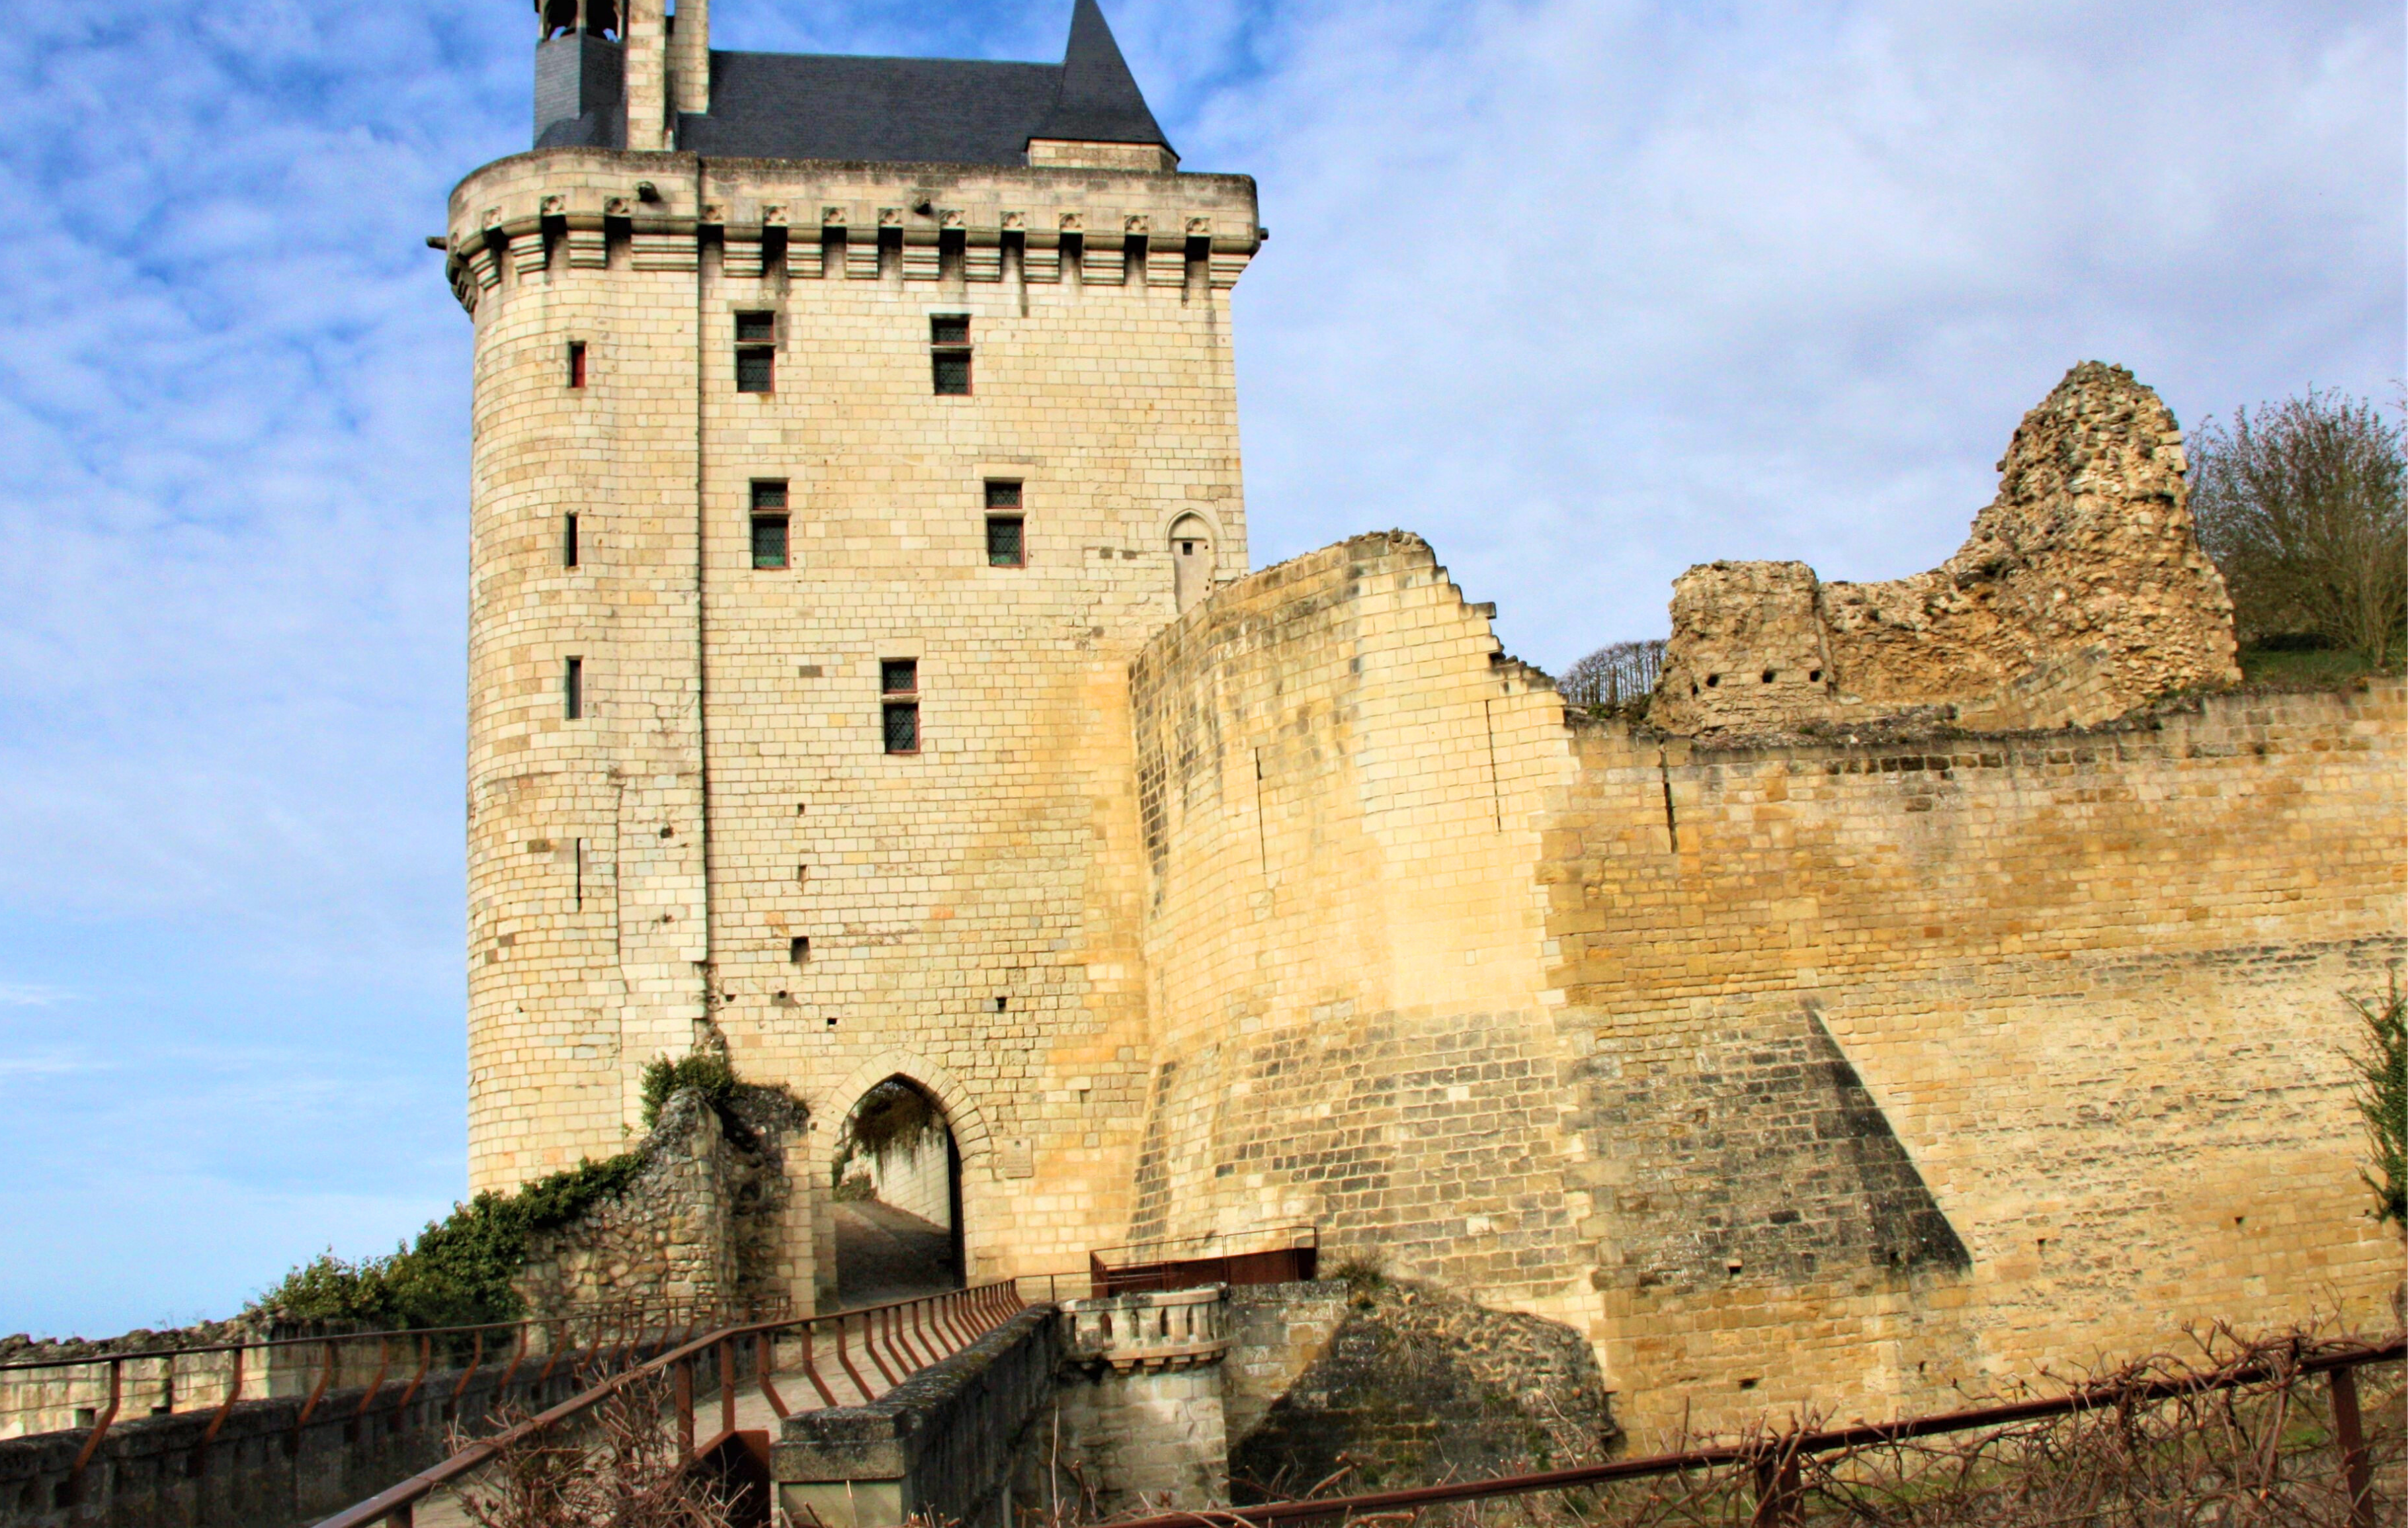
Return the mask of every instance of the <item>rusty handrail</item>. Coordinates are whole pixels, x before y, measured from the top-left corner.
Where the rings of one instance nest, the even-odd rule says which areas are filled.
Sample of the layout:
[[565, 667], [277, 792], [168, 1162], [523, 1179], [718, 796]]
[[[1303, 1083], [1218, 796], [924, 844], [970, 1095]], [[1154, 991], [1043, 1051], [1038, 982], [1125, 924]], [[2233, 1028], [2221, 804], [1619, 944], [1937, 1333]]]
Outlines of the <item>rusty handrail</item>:
[[[2260, 1362], [2206, 1378], [2169, 1377], [2136, 1386], [2101, 1383], [2046, 1399], [1928, 1415], [1889, 1423], [1860, 1423], [1844, 1428], [1769, 1435], [1759, 1443], [1727, 1445], [1584, 1466], [1349, 1496], [1295, 1500], [1122, 1520], [1110, 1528], [1265, 1527], [1325, 1518], [1401, 1511], [1442, 1503], [1525, 1494], [1716, 1467], [1748, 1465], [1756, 1469], [1760, 1499], [1775, 1509], [1759, 1520], [1787, 1523], [1796, 1520], [1779, 1509], [1798, 1493], [1796, 1460], [1804, 1455], [2155, 1402], [2275, 1378], [2275, 1365]], [[2373, 1528], [2371, 1488], [2358, 1420], [2354, 1377], [2345, 1387], [2336, 1383], [2336, 1424], [2352, 1501], [2353, 1528]], [[2356, 1345], [2300, 1359], [2297, 1372], [2342, 1377], [2363, 1365], [2408, 1359], [2408, 1335], [2378, 1345]]]
[[[1003, 1279], [969, 1291], [949, 1291], [821, 1316], [789, 1317], [736, 1324], [710, 1332], [595, 1385], [554, 1406], [492, 1437], [469, 1444], [447, 1460], [316, 1524], [314, 1528], [368, 1528], [380, 1522], [408, 1523], [416, 1506], [437, 1490], [482, 1466], [516, 1440], [546, 1430], [584, 1413], [637, 1381], [670, 1370], [677, 1388], [676, 1403], [681, 1439], [690, 1454], [694, 1449], [692, 1363], [700, 1354], [731, 1352], [734, 1344], [749, 1337], [765, 1345], [777, 1332], [833, 1323], [837, 1329], [838, 1356], [865, 1401], [872, 1395], [844, 1353], [843, 1327], [853, 1316], [863, 1317], [864, 1348], [878, 1358], [870, 1335], [875, 1318], [952, 1294], [969, 1293], [994, 1301], [997, 1310], [1023, 1308], [1014, 1279]], [[732, 1431], [735, 1377], [724, 1362], [721, 1376], [723, 1420]], [[887, 1389], [901, 1381], [890, 1376]]]

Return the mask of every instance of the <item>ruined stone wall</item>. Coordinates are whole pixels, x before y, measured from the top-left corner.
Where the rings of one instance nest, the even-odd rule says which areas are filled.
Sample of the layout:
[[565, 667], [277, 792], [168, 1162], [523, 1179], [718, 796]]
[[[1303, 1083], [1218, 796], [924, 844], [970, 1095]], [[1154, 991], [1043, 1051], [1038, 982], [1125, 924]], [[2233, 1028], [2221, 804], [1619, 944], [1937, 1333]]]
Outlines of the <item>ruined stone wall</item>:
[[2232, 695], [2091, 732], [1898, 737], [1882, 743], [1712, 747], [1598, 724], [1579, 728], [1580, 777], [1549, 827], [1550, 968], [1579, 1063], [1569, 1093], [1590, 1160], [1575, 1175], [1593, 1196], [1601, 1350], [1638, 1434], [1808, 1401], [1853, 1416], [1947, 1405], [1950, 1384], [2164, 1347], [2186, 1319], [2270, 1329], [2335, 1312], [2362, 1330], [2387, 1326], [2400, 1246], [2368, 1218], [2342, 1048], [2353, 1035], [2344, 992], [2380, 989], [2401, 953], [2401, 687], [2389, 684], [2355, 695]]
[[695, 1092], [686, 1089], [666, 1100], [656, 1125], [638, 1146], [645, 1166], [622, 1192], [598, 1200], [570, 1224], [531, 1234], [525, 1264], [514, 1284], [534, 1318], [597, 1308], [671, 1307], [706, 1314], [772, 1311], [791, 1295], [794, 1256], [810, 1257], [809, 1218], [798, 1217], [785, 1160], [788, 1148], [800, 1146], [802, 1117], [757, 1089], [738, 1102], [724, 1119]]
[[[939, 1098], [961, 1152], [966, 1246], [973, 1276], [1068, 1266], [1122, 1232], [1147, 1081], [1141, 882], [1125, 661], [1178, 608], [1179, 565], [1196, 588], [1246, 566], [1228, 294], [1257, 241], [1252, 182], [1227, 176], [700, 160], [691, 155], [555, 149], [497, 161], [452, 195], [452, 272], [478, 322], [471, 752], [471, 1181], [489, 1188], [616, 1148], [634, 1124], [640, 1068], [716, 1029], [741, 1075], [792, 1087], [825, 1122], [795, 1160], [822, 1203], [835, 1130], [867, 1087], [900, 1074]], [[933, 392], [931, 315], [966, 316], [974, 357], [968, 395]], [[921, 746], [885, 750], [882, 663], [914, 660]], [[754, 483], [784, 483], [790, 548], [784, 568], [756, 567], [750, 536]], [[1021, 485], [1025, 565], [994, 566], [986, 541], [988, 482]], [[769, 314], [774, 386], [738, 390], [738, 314]], [[562, 716], [561, 664], [582, 658], [587, 714]], [[562, 520], [580, 514], [580, 565], [563, 567]], [[566, 385], [569, 343], [586, 345], [587, 386]], [[832, 1228], [820, 1225], [818, 1270], [832, 1274]]]
[[1847, 725], [1927, 709], [1972, 728], [1997, 728], [2098, 724], [2175, 689], [2238, 680], [2230, 608], [2220, 576], [2196, 542], [2179, 427], [2157, 396], [2120, 368], [2085, 362], [2023, 419], [2001, 462], [1999, 497], [1977, 515], [1965, 545], [1940, 569], [1884, 584], [1821, 583], [1804, 563], [1717, 563], [1691, 569], [1675, 584], [1672, 633], [1650, 721], [1673, 732], [1786, 730], [1819, 723]]
[[1484, 609], [1467, 605], [1420, 539], [1400, 532], [1359, 538], [1282, 565], [1224, 590], [1152, 642], [1131, 668], [1151, 915], [1145, 945], [1158, 1033], [1128, 1236], [1136, 1240], [1299, 1222], [1320, 1226], [1323, 1268], [1376, 1256], [1395, 1274], [1550, 1304], [1587, 1261], [1561, 1177], [1566, 1151], [1554, 1013], [1541, 999], [1538, 805], [1571, 771], [1560, 704], [1541, 677], [1498, 656]]

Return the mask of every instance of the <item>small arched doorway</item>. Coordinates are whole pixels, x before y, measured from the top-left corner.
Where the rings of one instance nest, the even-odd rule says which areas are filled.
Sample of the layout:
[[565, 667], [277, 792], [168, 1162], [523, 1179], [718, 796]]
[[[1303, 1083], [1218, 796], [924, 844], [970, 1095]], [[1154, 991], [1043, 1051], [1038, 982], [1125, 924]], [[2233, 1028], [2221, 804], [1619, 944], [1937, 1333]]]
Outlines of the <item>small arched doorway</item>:
[[866, 1089], [848, 1115], [837, 1142], [831, 1186], [835, 1202], [838, 1300], [841, 1306], [875, 1304], [962, 1287], [964, 1266], [960, 1150], [943, 1110], [934, 1095], [906, 1076], [896, 1074]]
[[1173, 563], [1176, 607], [1182, 613], [1211, 592], [1213, 583], [1215, 560], [1211, 527], [1201, 516], [1191, 512], [1180, 515], [1170, 527], [1168, 548]]

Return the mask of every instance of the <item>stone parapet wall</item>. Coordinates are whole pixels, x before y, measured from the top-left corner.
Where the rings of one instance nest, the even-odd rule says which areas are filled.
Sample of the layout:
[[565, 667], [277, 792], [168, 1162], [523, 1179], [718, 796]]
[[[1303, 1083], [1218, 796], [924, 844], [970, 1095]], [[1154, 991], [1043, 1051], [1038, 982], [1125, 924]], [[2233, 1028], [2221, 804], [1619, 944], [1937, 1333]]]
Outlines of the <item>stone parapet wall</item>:
[[819, 1522], [826, 1528], [898, 1528], [909, 1520], [963, 1524], [965, 1528], [1010, 1528], [1012, 1484], [1035, 1444], [1033, 1431], [1054, 1399], [1055, 1372], [1062, 1355], [1057, 1312], [1053, 1305], [1032, 1305], [958, 1352], [918, 1371], [867, 1405], [801, 1411], [786, 1419], [771, 1449], [779, 1508], [799, 1522]]
[[1771, 731], [1866, 723], [1915, 711], [1986, 730], [2098, 724], [2175, 690], [2239, 680], [2229, 597], [2193, 531], [2181, 433], [2163, 402], [2123, 369], [2085, 362], [2023, 419], [2002, 461], [1999, 497], [1977, 515], [1966, 544], [1940, 569], [1884, 584], [1821, 583], [1804, 563], [1717, 563], [1690, 569], [1674, 585], [1671, 635], [1649, 721], [1674, 733]]

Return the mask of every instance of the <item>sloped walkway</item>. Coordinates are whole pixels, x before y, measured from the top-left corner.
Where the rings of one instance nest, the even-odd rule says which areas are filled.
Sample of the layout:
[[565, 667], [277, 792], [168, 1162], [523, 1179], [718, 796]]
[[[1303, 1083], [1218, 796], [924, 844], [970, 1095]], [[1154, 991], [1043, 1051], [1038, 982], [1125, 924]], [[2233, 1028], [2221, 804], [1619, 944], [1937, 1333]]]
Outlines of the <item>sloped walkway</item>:
[[950, 1232], [931, 1221], [877, 1201], [840, 1202], [835, 1205], [839, 1308], [851, 1308], [912, 1298], [960, 1287], [953, 1273]]

